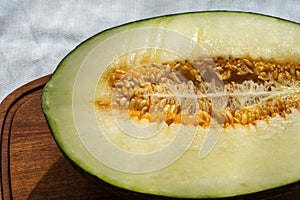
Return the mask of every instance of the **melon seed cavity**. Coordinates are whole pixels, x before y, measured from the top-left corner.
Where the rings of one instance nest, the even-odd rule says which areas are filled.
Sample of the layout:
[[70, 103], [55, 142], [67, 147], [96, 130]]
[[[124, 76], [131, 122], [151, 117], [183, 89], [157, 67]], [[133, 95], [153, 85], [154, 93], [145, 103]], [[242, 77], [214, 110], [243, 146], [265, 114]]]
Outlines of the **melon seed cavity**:
[[[234, 126], [238, 124], [247, 126], [254, 125], [260, 120], [269, 121], [269, 119], [278, 116], [284, 118], [288, 115], [300, 109], [300, 63], [276, 62], [272, 60], [246, 58], [222, 57], [218, 57], [210, 59], [188, 60], [157, 64], [149, 64], [134, 68], [121, 66], [111, 69], [107, 73], [107, 78], [113, 94], [111, 102], [104, 102], [100, 99], [95, 100], [99, 109], [106, 107], [110, 107], [126, 113], [131, 117], [136, 117], [140, 119], [147, 119], [151, 122], [166, 122], [169, 126], [173, 123], [192, 124], [207, 127], [211, 122], [213, 115], [216, 119], [216, 121], [224, 127]], [[227, 98], [223, 109], [214, 110], [212, 104], [213, 99], [222, 97]], [[213, 79], [217, 78], [222, 83], [221, 88]], [[211, 81], [206, 79], [211, 76]]]

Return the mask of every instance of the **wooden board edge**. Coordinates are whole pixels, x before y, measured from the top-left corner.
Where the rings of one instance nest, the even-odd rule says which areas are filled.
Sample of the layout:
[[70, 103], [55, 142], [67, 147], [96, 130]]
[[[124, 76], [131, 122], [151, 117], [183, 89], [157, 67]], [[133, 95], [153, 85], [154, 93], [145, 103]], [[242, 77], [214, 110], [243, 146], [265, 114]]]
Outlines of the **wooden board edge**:
[[7, 96], [4, 99], [0, 104], [0, 124], [2, 128], [3, 121], [5, 118], [5, 113], [7, 113], [8, 112], [10, 107], [21, 98], [32, 91], [33, 90], [35, 90], [44, 86], [50, 78], [51, 76], [51, 74], [44, 76], [26, 84], [18, 88], [11, 93]]

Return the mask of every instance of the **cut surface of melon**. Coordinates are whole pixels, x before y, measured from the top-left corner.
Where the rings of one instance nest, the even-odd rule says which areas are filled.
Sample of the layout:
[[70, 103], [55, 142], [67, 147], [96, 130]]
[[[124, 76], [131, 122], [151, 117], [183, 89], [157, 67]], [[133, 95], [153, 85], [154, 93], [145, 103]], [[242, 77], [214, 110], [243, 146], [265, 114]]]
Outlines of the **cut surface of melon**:
[[[100, 33], [84, 42], [71, 52], [61, 63], [45, 87], [43, 95], [43, 109], [57, 144], [72, 161], [87, 172], [115, 186], [142, 193], [174, 197], [190, 198], [223, 197], [252, 193], [300, 181], [300, 25], [279, 19], [250, 13], [226, 12], [198, 12], [160, 17], [127, 24]], [[216, 135], [205, 157], [201, 157], [201, 152], [207, 141], [208, 135]], [[196, 61], [210, 63], [208, 68], [197, 68]], [[184, 103], [196, 105], [194, 112]], [[144, 77], [143, 83], [137, 79]], [[184, 88], [175, 92], [175, 88]], [[195, 74], [188, 74], [194, 70]]]

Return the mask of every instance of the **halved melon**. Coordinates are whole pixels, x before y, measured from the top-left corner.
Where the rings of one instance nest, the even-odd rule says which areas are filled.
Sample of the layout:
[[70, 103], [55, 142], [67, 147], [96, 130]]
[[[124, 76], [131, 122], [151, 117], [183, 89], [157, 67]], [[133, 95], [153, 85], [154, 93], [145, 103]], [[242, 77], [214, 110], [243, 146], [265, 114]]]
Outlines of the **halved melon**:
[[199, 12], [160, 17], [131, 23], [102, 32], [82, 43], [62, 61], [46, 86], [43, 95], [43, 109], [57, 144], [70, 159], [85, 171], [110, 184], [137, 192], [163, 196], [189, 198], [224, 197], [252, 193], [300, 181], [300, 25], [280, 19], [255, 14], [232, 12]]

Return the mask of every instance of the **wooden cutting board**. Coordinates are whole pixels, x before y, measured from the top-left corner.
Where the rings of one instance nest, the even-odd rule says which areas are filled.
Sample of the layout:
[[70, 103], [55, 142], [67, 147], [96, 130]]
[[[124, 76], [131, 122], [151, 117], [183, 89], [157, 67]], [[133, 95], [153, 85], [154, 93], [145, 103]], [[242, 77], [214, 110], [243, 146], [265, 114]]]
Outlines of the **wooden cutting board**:
[[59, 200], [64, 199], [111, 199], [116, 198], [116, 195], [100, 187], [90, 180], [78, 173], [70, 163], [63, 156], [52, 137], [41, 108], [41, 95], [44, 84], [47, 82], [50, 76], [46, 76], [30, 83], [18, 89], [8, 96], [1, 104], [0, 110], [1, 144], [1, 182], [2, 200], [22, 200], [26, 199], [31, 200], [37, 199], [38, 200], [55, 199]]
[[[0, 121], [1, 143], [1, 194], [2, 200], [25, 200], [38, 200], [55, 199], [59, 200], [68, 199], [122, 199], [114, 193], [103, 188], [78, 172], [62, 154], [56, 144], [52, 137], [41, 108], [41, 96], [43, 87], [50, 77], [50, 74], [25, 85], [15, 91], [6, 98], [0, 105]], [[246, 196], [234, 198], [239, 199], [256, 200], [260, 199], [273, 200], [295, 200], [300, 199], [300, 184], [296, 183], [282, 188]]]

